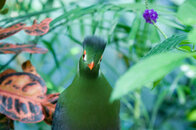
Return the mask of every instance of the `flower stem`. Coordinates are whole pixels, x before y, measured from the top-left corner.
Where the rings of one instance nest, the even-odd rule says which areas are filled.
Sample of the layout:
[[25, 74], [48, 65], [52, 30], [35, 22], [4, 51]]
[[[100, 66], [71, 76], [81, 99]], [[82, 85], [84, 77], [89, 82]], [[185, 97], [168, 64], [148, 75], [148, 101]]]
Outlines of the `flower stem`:
[[[165, 33], [157, 26], [153, 20], [151, 20], [153, 24], [159, 31], [164, 37], [166, 40], [167, 38], [167, 37]], [[148, 0], [145, 0], [145, 4], [147, 10], [148, 8]]]
[[145, 4], [147, 10], [148, 8], [148, 0], [145, 0]]
[[157, 26], [153, 20], [150, 20], [154, 23], [153, 24], [159, 31], [164, 37], [166, 40], [167, 38], [167, 37], [165, 33]]

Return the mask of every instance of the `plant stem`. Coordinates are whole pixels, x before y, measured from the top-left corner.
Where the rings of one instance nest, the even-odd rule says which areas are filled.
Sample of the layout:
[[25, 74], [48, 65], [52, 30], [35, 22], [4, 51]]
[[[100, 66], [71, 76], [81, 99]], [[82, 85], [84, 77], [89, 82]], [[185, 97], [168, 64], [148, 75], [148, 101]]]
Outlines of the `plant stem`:
[[148, 8], [148, 0], [145, 0], [145, 4], [147, 10]]
[[165, 90], [161, 92], [160, 93], [157, 99], [156, 100], [156, 101], [153, 108], [152, 113], [151, 121], [149, 127], [150, 130], [153, 130], [154, 128], [154, 126], [156, 119], [158, 111], [160, 108], [160, 107], [164, 100], [167, 95], [168, 91], [169, 90]]
[[[164, 37], [166, 40], [167, 38], [167, 37], [165, 33], [157, 26], [153, 20], [150, 20], [154, 23], [153, 24], [159, 31]], [[147, 10], [148, 8], [148, 0], [145, 0], [145, 4]]]
[[164, 37], [166, 40], [167, 38], [167, 37], [165, 33], [157, 26], [153, 20], [150, 20], [154, 23], [153, 24], [159, 31]]
[[58, 10], [58, 9], [62, 9], [60, 8], [51, 8], [53, 9], [49, 9], [42, 11], [30, 13], [29, 14], [16, 17], [11, 18], [7, 18], [0, 20], [0, 22], [10, 22], [14, 21], [18, 19], [27, 18], [29, 18], [33, 16], [40, 15], [46, 13], [47, 13]]

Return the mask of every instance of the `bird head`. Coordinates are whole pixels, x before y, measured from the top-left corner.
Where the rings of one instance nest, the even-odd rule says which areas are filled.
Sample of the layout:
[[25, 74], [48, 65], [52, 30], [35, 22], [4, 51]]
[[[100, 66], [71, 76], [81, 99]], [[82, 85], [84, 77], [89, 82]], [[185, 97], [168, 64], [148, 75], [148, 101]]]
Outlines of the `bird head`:
[[80, 59], [79, 67], [80, 71], [80, 74], [83, 74], [89, 77], [97, 77], [99, 72], [100, 65], [102, 58], [103, 53], [106, 45], [106, 42], [102, 39], [96, 36], [88, 36], [90, 37], [86, 37], [83, 42], [83, 51], [82, 55]]

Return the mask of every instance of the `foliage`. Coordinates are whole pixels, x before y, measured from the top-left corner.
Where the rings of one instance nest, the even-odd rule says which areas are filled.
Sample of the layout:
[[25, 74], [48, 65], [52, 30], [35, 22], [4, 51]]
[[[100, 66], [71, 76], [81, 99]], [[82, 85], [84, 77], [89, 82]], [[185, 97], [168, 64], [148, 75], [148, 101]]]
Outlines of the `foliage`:
[[52, 115], [55, 109], [56, 104], [55, 104], [58, 98], [59, 93], [55, 94], [47, 95], [46, 96], [47, 88], [43, 80], [36, 71], [34, 67], [32, 66], [30, 61], [27, 61], [23, 63], [22, 68], [24, 72], [16, 72], [16, 71], [12, 69], [8, 69], [1, 73], [0, 76], [0, 113], [4, 114], [8, 117], [14, 120], [16, 120], [27, 123], [35, 123], [44, 120], [51, 125]]
[[19, 44], [2, 43], [1, 43], [0, 44], [0, 54], [16, 54], [21, 52], [34, 53], [45, 53], [49, 50], [41, 48], [35, 46], [35, 45]]
[[177, 13], [177, 16], [182, 23], [186, 25], [191, 25], [196, 24], [196, 20], [195, 16], [196, 14], [196, 10], [195, 5], [196, 7], [196, 1], [194, 0], [187, 0], [183, 5], [179, 7], [179, 9]]
[[[127, 71], [116, 83], [116, 85], [111, 98], [113, 100], [117, 99], [129, 93], [130, 92], [140, 88], [150, 82], [155, 81], [161, 78], [170, 72], [175, 68], [181, 65], [182, 64], [182, 60], [187, 57], [187, 54], [163, 53], [155, 55], [154, 55], [148, 58], [146, 58], [141, 61]], [[146, 66], [145, 68], [142, 66]], [[173, 63], [174, 61], [175, 63], [175, 64]]]
[[[195, 114], [196, 108], [196, 99], [195, 95], [196, 91], [195, 87], [196, 83], [195, 50], [195, 13], [196, 11], [195, 0], [185, 0], [182, 4], [177, 0], [168, 1], [148, 0], [148, 8], [153, 9], [158, 13], [159, 17], [156, 24], [147, 24], [143, 18], [142, 14], [146, 8], [144, 0], [136, 0], [132, 2], [123, 3], [123, 1], [106, 0], [92, 1], [85, 1], [45, 0], [36, 1], [30, 0], [26, 1], [22, 0], [7, 0], [5, 6], [1, 9], [0, 30], [0, 38], [3, 39], [0, 43], [0, 54], [13, 53], [13, 56], [7, 55], [0, 55], [0, 71], [10, 68], [17, 70], [20, 65], [29, 58], [34, 65], [36, 69], [44, 80], [48, 90], [48, 94], [53, 93], [60, 92], [71, 83], [73, 78], [77, 72], [77, 66], [81, 51], [81, 41], [88, 35], [97, 35], [106, 39], [108, 44], [102, 60], [101, 70], [114, 88], [115, 97], [121, 98], [121, 127], [123, 130], [132, 129], [196, 129], [196, 118]], [[15, 120], [15, 129], [51, 129], [44, 123], [24, 124]], [[25, 29], [31, 30], [31, 35], [37, 29], [44, 31], [40, 28], [46, 18], [54, 19], [49, 23], [50, 29], [46, 28], [46, 33], [38, 33], [43, 36], [29, 36]], [[25, 54], [19, 52], [25, 51], [32, 54], [32, 47], [33, 51], [46, 53], [46, 50], [37, 46], [44, 46], [48, 49], [48, 53], [43, 55]], [[51, 103], [55, 103], [56, 96], [50, 100], [50, 94], [46, 99]], [[164, 32], [169, 38], [166, 39], [161, 35], [160, 31]], [[35, 22], [32, 26], [32, 20], [42, 21], [39, 24]], [[17, 23], [22, 23], [21, 25], [16, 27]], [[19, 74], [25, 72], [15, 72]], [[43, 111], [48, 109], [44, 107]], [[3, 116], [2, 119], [8, 119]]]
[[[35, 69], [32, 65], [30, 61], [23, 62], [22, 68], [24, 72], [20, 73], [12, 69], [8, 69], [1, 73], [0, 74], [0, 103], [1, 129], [14, 129], [13, 120], [18, 120], [22, 122], [29, 123], [35, 123], [40, 121], [45, 120], [46, 123], [51, 124], [52, 122], [52, 116], [54, 112], [59, 93], [53, 94], [46, 96], [47, 88], [44, 82]], [[4, 39], [13, 35], [17, 33], [23, 29], [27, 34], [31, 35], [35, 35], [37, 36], [46, 34], [49, 30], [49, 24], [53, 19], [47, 18], [38, 25], [35, 19], [33, 26], [25, 27], [25, 24], [21, 23], [18, 23], [6, 28], [0, 28], [0, 39]], [[48, 51], [45, 49], [39, 48], [34, 45], [23, 45], [25, 44], [16, 45], [8, 43], [0, 43], [0, 49], [1, 54], [9, 54], [11, 53], [18, 54], [23, 51], [30, 53], [45, 53]], [[6, 3], [3, 1], [2, 6]]]
[[14, 128], [14, 125], [13, 120], [10, 119], [5, 116], [6, 115], [0, 114], [0, 120], [1, 124], [0, 129], [3, 130], [7, 129], [5, 130], [9, 129], [7, 130], [12, 129]]

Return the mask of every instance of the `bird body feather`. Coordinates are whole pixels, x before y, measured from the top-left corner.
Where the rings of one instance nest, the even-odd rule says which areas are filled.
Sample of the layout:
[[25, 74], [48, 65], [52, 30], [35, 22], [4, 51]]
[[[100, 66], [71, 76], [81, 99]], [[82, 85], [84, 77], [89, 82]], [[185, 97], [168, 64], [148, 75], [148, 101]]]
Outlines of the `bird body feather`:
[[56, 111], [54, 115], [53, 121], [53, 130], [119, 130], [119, 113], [120, 105], [119, 101], [113, 102], [114, 103], [109, 103], [109, 98], [112, 91], [112, 88], [105, 78], [102, 73], [98, 78], [97, 78], [93, 80], [80, 77], [78, 73], [73, 82], [60, 96], [59, 100], [57, 104]]

